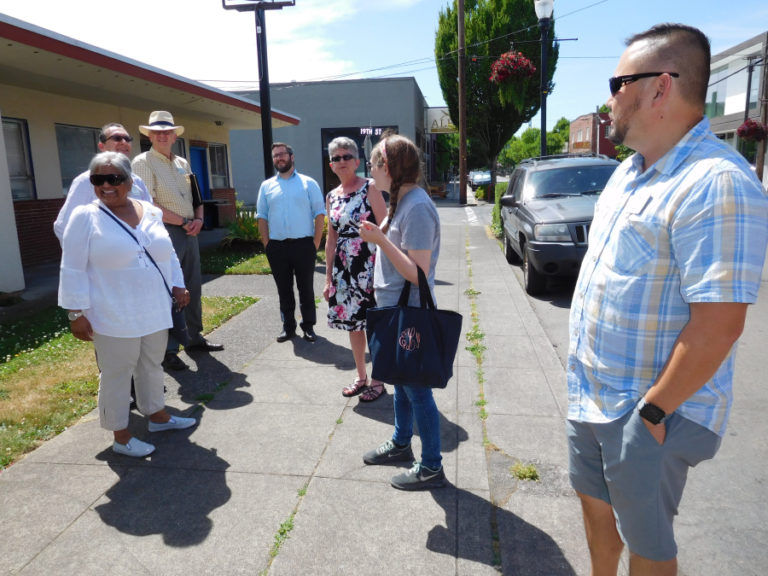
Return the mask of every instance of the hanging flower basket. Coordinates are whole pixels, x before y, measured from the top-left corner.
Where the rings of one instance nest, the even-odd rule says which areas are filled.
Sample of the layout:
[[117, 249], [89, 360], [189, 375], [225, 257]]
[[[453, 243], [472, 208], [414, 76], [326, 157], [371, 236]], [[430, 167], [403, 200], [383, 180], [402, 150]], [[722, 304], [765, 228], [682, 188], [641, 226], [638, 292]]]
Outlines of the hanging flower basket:
[[754, 120], [748, 119], [737, 129], [737, 133], [740, 138], [747, 141], [752, 141], [759, 142], [765, 139], [768, 134], [768, 126]]
[[513, 79], [528, 79], [532, 77], [536, 71], [536, 69], [532, 62], [520, 52], [511, 51], [503, 54], [492, 64], [491, 71], [491, 75], [489, 79], [492, 83], [499, 85]]

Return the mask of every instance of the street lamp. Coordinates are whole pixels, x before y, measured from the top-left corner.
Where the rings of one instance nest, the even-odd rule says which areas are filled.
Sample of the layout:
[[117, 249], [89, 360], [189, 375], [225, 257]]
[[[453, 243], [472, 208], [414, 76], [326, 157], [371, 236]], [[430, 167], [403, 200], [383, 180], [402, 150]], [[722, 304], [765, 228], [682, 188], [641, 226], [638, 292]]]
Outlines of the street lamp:
[[549, 31], [553, 10], [554, 0], [534, 0], [535, 11], [538, 19], [541, 37], [541, 60], [540, 83], [540, 93], [541, 103], [540, 107], [541, 125], [541, 136], [540, 140], [541, 144], [540, 155], [545, 157], [547, 153], [546, 142], [546, 101], [548, 89], [547, 74], [548, 51], [549, 41]]
[[281, 9], [285, 6], [295, 6], [295, 0], [222, 0], [222, 7], [227, 10], [235, 9], [240, 12], [251, 11], [255, 12], [259, 82], [259, 105], [261, 112], [261, 124], [265, 179], [271, 177], [274, 173], [274, 169], [271, 156], [272, 136], [271, 102], [269, 81], [266, 30], [265, 10], [272, 9]]

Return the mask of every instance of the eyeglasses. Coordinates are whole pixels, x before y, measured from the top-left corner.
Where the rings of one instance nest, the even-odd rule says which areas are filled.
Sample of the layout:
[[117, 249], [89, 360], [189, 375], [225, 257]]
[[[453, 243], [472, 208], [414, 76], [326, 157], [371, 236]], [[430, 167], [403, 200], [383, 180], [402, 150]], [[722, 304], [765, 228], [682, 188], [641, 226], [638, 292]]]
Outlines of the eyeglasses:
[[381, 167], [385, 164], [384, 162], [380, 162], [375, 164], [369, 161], [365, 163], [369, 171], [370, 170], [374, 167], [372, 166]]
[[124, 141], [129, 143], [133, 141], [132, 137], [128, 135], [112, 135], [104, 139], [101, 141], [106, 142], [107, 140], [111, 140], [118, 143]]
[[342, 155], [338, 155], [331, 157], [331, 162], [336, 163], [343, 161], [349, 161], [356, 158], [354, 155], [350, 154], [346, 154]]
[[640, 73], [613, 77], [609, 78], [609, 87], [612, 97], [625, 85], [636, 81], [640, 79], [660, 76], [664, 74], [669, 74], [671, 77], [678, 78], [680, 74], [673, 72], [648, 72], [644, 73]]
[[279, 152], [281, 153], [276, 153], [272, 155], [272, 159], [275, 160], [282, 157], [286, 156], [290, 156], [291, 155], [287, 152]]
[[95, 186], [102, 186], [106, 183], [112, 186], [117, 186], [122, 184], [128, 179], [127, 176], [116, 174], [90, 174], [90, 183]]

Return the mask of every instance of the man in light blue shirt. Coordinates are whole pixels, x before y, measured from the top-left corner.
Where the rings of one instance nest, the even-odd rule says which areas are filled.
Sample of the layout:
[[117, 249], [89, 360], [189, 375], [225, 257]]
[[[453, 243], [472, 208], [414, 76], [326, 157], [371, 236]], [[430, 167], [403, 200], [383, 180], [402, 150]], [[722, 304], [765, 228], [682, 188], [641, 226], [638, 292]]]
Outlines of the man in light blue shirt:
[[731, 404], [735, 343], [742, 332], [748, 304], [756, 301], [768, 239], [768, 198], [749, 166], [738, 153], [714, 136], [703, 114], [710, 69], [710, 42], [698, 29], [666, 23], [630, 38], [609, 86], [613, 140], [638, 151], [618, 167], [598, 201], [571, 309], [567, 376], [569, 397], [568, 426], [571, 483], [581, 500], [594, 574], [616, 574], [623, 543], [629, 547], [631, 574], [663, 576], [677, 574], [677, 549], [672, 526], [690, 467], [714, 456], [724, 433]]
[[299, 296], [301, 323], [305, 341], [313, 342], [317, 339], [314, 330], [316, 315], [313, 281], [316, 254], [322, 238], [325, 216], [325, 202], [319, 186], [313, 179], [299, 173], [295, 170], [293, 150], [288, 144], [278, 142], [272, 144], [272, 159], [277, 175], [262, 182], [257, 201], [257, 215], [259, 231], [278, 291], [283, 330], [277, 337], [277, 342], [284, 342], [296, 336], [295, 301], [293, 284], [295, 276]]

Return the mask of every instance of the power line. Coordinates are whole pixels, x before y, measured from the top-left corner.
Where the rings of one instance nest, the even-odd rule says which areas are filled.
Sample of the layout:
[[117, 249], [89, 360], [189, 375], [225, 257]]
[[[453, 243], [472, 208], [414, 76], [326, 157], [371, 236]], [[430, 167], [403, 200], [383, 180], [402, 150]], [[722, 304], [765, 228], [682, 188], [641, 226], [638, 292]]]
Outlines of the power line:
[[[434, 65], [408, 72], [416, 72], [427, 70], [436, 67], [436, 62], [449, 58], [456, 54], [459, 50], [452, 50], [438, 57], [430, 56], [370, 69], [304, 80], [294, 83], [298, 85], [311, 82], [339, 80], [345, 78], [360, 76], [366, 74], [423, 63], [434, 62]], [[477, 42], [468, 46], [467, 49], [483, 45], [528, 31], [535, 26], [529, 26], [491, 39]], [[559, 16], [556, 21], [563, 19], [596, 6], [609, 2], [611, 0], [599, 0], [588, 5]], [[226, 80], [198, 79], [197, 82], [216, 83], [259, 84], [258, 80]], [[559, 58], [580, 59], [596, 59], [600, 58], [609, 59], [615, 59], [616, 57], [601, 56], [589, 57], [568, 57], [563, 56]], [[539, 42], [539, 40], [519, 41], [517, 44]], [[477, 56], [478, 59], [495, 58], [491, 56]], [[401, 72], [397, 74], [404, 74], [409, 73]]]

